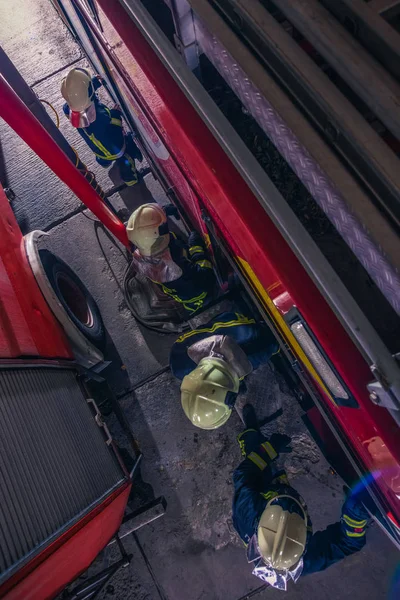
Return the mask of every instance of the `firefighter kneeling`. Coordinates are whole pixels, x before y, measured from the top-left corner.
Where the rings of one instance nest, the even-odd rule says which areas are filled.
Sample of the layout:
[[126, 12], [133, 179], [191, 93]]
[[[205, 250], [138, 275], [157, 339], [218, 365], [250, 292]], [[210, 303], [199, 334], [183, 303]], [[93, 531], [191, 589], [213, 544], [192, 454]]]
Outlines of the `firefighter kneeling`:
[[259, 366], [267, 362], [279, 349], [275, 338], [268, 327], [262, 323], [257, 323], [255, 319], [239, 313], [229, 312], [219, 315], [207, 324], [197, 329], [184, 334], [173, 344], [170, 356], [170, 367], [174, 376], [181, 380], [181, 401], [184, 412], [194, 425], [203, 429], [215, 429], [221, 426], [229, 419], [240, 388], [244, 386], [243, 379]]
[[281, 434], [274, 434], [268, 440], [259, 432], [254, 411], [251, 405], [246, 405], [243, 410], [243, 416], [247, 429], [237, 437], [242, 454], [245, 458], [233, 474], [234, 489], [233, 512], [233, 525], [247, 548], [247, 559], [253, 566], [253, 574], [276, 588], [286, 590], [288, 581], [297, 581], [300, 576], [324, 570], [344, 558], [362, 549], [365, 544], [366, 529], [369, 515], [356, 495], [349, 495], [342, 508], [340, 521], [329, 526], [325, 530], [312, 534], [312, 526], [305, 502], [295, 489], [290, 486], [285, 471], [276, 467], [276, 460], [281, 452], [288, 451], [289, 437]]
[[129, 240], [137, 247], [133, 253], [133, 258], [137, 271], [159, 286], [162, 291], [181, 305], [189, 318], [193, 316], [207, 305], [213, 297], [215, 286], [215, 277], [211, 262], [207, 258], [201, 236], [195, 232], [191, 232], [187, 244], [177, 237], [174, 233], [169, 231], [167, 213], [177, 215], [176, 209], [171, 205], [164, 210], [154, 202], [140, 206], [131, 216], [127, 225], [127, 233]]

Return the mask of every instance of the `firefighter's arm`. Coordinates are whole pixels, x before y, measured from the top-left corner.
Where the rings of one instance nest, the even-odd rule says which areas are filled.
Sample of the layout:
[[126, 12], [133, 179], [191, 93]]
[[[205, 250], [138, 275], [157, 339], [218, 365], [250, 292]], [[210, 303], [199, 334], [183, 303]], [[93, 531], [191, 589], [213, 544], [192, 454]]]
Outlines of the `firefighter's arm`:
[[262, 485], [262, 473], [258, 467], [248, 459], [243, 460], [233, 473], [234, 495], [232, 511], [233, 513], [233, 523], [242, 540], [247, 544], [255, 531], [258, 520], [266, 505], [266, 501], [263, 497], [260, 492]]
[[255, 523], [265, 507], [268, 496], [269, 487], [276, 482], [276, 478], [283, 477], [287, 480], [284, 471], [278, 472], [273, 468], [269, 468], [279, 455], [279, 451], [284, 451], [290, 441], [290, 437], [276, 433], [268, 440], [256, 429], [248, 429], [239, 435], [237, 439], [242, 453], [245, 458], [233, 473], [233, 480], [235, 492], [233, 506], [233, 519], [235, 527], [242, 539], [247, 543], [246, 534], [250, 537], [254, 533]]
[[202, 237], [195, 231], [190, 233], [188, 240], [189, 251], [189, 255], [190, 259], [195, 266], [197, 270], [201, 271], [203, 270], [212, 271], [212, 265], [210, 261], [207, 256]]
[[187, 351], [187, 346], [184, 342], [180, 342], [178, 337], [178, 339], [173, 345], [171, 349], [169, 360], [170, 368], [173, 375], [178, 379], [182, 381], [186, 375], [187, 375], [196, 368], [196, 363], [188, 356]]
[[115, 105], [112, 109], [110, 109], [111, 120], [112, 124], [118, 125], [118, 126], [122, 127], [122, 112], [119, 106]]
[[275, 337], [268, 326], [262, 323], [260, 323], [257, 329], [257, 332], [252, 343], [251, 350], [248, 354], [254, 369], [268, 362], [275, 354], [279, 353], [279, 345]]
[[99, 75], [97, 75], [93, 77], [91, 81], [93, 86], [94, 91], [96, 91], [102, 86], [104, 82], [103, 78]]
[[313, 535], [308, 545], [304, 559], [304, 565], [303, 574], [307, 574], [324, 570], [342, 559], [355, 553], [362, 549], [366, 542], [366, 531], [369, 515], [362, 503], [358, 501], [356, 497], [350, 496], [343, 505], [341, 517], [340, 521], [327, 527], [324, 531], [320, 531]]

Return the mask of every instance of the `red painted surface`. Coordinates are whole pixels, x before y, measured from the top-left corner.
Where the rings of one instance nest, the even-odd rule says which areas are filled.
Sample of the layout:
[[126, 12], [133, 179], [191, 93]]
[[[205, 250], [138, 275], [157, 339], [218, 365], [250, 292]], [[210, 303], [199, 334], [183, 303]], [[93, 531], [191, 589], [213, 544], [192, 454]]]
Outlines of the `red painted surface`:
[[53, 598], [64, 589], [66, 585], [72, 581], [88, 568], [98, 554], [107, 544], [119, 528], [123, 517], [127, 501], [132, 484], [128, 484], [119, 489], [88, 515], [58, 539], [33, 561], [20, 571], [0, 589], [0, 597], [9, 600], [49, 600]]
[[26, 257], [23, 238], [11, 208], [3, 190], [0, 185], [0, 358], [12, 358], [28, 356], [71, 359], [73, 358], [66, 338], [43, 297], [32, 272]]
[[[23, 364], [25, 357], [45, 359], [47, 364], [54, 364], [54, 359], [73, 359], [68, 342], [41, 293], [27, 259], [25, 251], [24, 240], [6, 196], [0, 185], [0, 360], [4, 360], [5, 364]], [[71, 581], [88, 568], [96, 556], [101, 551], [118, 529], [122, 519], [131, 487], [130, 483], [124, 484], [84, 518], [56, 540], [41, 553], [21, 569], [0, 588], [0, 598], [11, 600], [44, 600], [53, 598]]]
[[125, 246], [130, 247], [124, 224], [113, 214], [83, 176], [64, 153], [50, 135], [7, 83], [4, 77], [0, 75], [0, 115], [12, 128], [77, 196], [105, 225]]
[[[400, 459], [399, 429], [387, 411], [371, 404], [365, 386], [372, 378], [367, 364], [299, 262], [237, 171], [168, 72], [117, 0], [98, 0], [100, 5], [120, 37], [118, 41], [118, 56], [125, 48], [124, 68], [130, 75], [124, 81], [139, 105], [146, 104], [140, 118], [147, 120], [170, 153], [176, 168], [171, 161], [165, 169], [172, 184], [184, 174], [189, 185], [213, 219], [234, 255], [247, 260], [266, 291], [279, 280], [281, 301], [277, 300], [277, 305], [285, 314], [290, 308], [290, 301], [297, 307], [360, 405], [359, 410], [333, 406], [327, 398], [323, 398], [334, 422], [345, 432], [348, 442], [363, 464], [366, 472], [372, 471], [394, 514], [400, 521], [400, 503], [389, 483], [397, 478], [382, 476], [382, 455], [385, 455], [385, 471], [398, 472]], [[193, 206], [178, 188], [181, 203], [193, 214]], [[371, 443], [376, 437], [384, 442], [379, 457]], [[156, 158], [159, 168], [164, 169], [164, 161]], [[114, 37], [110, 43], [117, 47]], [[109, 25], [105, 22], [106, 37]]]

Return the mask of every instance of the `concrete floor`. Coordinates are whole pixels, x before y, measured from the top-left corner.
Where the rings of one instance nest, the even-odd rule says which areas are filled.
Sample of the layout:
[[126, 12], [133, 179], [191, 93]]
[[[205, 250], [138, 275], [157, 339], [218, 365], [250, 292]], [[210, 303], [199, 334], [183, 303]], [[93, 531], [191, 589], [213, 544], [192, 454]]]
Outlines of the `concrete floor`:
[[[107, 357], [114, 361], [105, 373], [114, 391], [128, 393], [122, 404], [144, 452], [143, 477], [153, 488], [155, 495], [165, 494], [168, 504], [166, 516], [127, 539], [125, 546], [134, 555], [131, 565], [115, 577], [100, 597], [104, 600], [243, 600], [250, 597], [269, 598], [279, 592], [266, 588], [253, 575], [231, 524], [232, 471], [241, 459], [235, 438], [242, 428], [239, 418], [234, 413], [226, 426], [214, 432], [203, 432], [192, 427], [180, 408], [178, 383], [167, 373], [129, 394], [130, 388], [168, 363], [168, 351], [175, 336], [161, 336], [139, 327], [127, 307], [122, 292], [123, 277], [127, 263], [125, 251], [88, 213], [70, 216], [81, 203], [4, 124], [0, 122], [0, 134], [11, 186], [18, 195], [13, 207], [23, 230], [50, 228], [50, 235], [42, 241], [74, 269], [99, 303], [109, 337]], [[85, 64], [84, 57], [47, 0], [18, 0], [0, 5], [0, 43], [39, 96], [53, 103], [59, 113], [62, 102], [59, 92], [60, 81], [71, 64]], [[271, 368], [267, 366], [253, 374], [248, 382], [247, 398], [256, 404], [260, 415], [265, 416], [282, 407], [282, 416], [267, 428], [270, 433], [275, 428], [293, 435], [293, 453], [285, 457], [285, 464], [292, 481], [308, 503], [315, 529], [321, 529], [338, 518], [342, 501], [342, 482], [331, 471], [303, 425], [300, 408]], [[362, 552], [322, 573], [301, 580], [287, 592], [286, 598], [332, 600], [339, 597], [376, 600], [395, 596], [394, 582], [398, 553], [374, 524], [368, 532], [368, 544]], [[150, 176], [138, 187], [113, 200], [117, 209], [127, 205], [129, 210], [153, 197], [165, 202], [159, 187]], [[97, 166], [90, 152], [61, 114], [61, 128], [89, 168], [93, 169], [104, 189], [113, 185], [106, 171]], [[109, 562], [113, 556], [114, 549], [102, 557], [101, 564]], [[124, 443], [114, 422], [113, 431], [118, 442]]]

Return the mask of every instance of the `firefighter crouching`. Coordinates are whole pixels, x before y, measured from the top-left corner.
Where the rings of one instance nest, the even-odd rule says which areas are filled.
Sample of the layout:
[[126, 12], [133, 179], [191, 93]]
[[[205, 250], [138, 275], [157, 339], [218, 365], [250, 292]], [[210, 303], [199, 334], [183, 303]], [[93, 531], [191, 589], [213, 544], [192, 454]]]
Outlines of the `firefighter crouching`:
[[125, 134], [122, 125], [122, 117], [121, 110], [117, 107], [110, 109], [99, 100], [95, 92], [102, 84], [102, 78], [98, 76], [92, 78], [88, 70], [81, 68], [74, 68], [68, 74], [66, 78], [62, 81], [61, 90], [62, 95], [66, 101], [63, 108], [65, 114], [95, 155], [97, 163], [104, 167], [109, 167], [115, 161], [118, 166], [122, 180], [129, 186], [136, 185], [138, 177], [134, 159], [142, 160], [143, 158], [130, 133]]
[[[167, 214], [157, 203], [149, 203], [141, 206], [132, 213], [127, 225], [127, 234], [129, 239], [136, 248], [133, 253], [133, 258], [137, 271], [159, 286], [164, 293], [172, 298], [184, 308], [188, 318], [193, 316], [207, 305], [214, 296], [215, 286], [215, 277], [211, 262], [208, 260], [201, 236], [195, 232], [191, 232], [187, 244], [176, 236], [173, 232], [169, 232]], [[170, 206], [165, 209], [170, 214], [177, 216], [175, 207]]]
[[276, 588], [286, 590], [288, 581], [297, 581], [300, 576], [323, 570], [344, 558], [362, 549], [365, 544], [366, 529], [369, 515], [356, 495], [349, 495], [342, 508], [340, 521], [330, 525], [324, 530], [313, 534], [311, 521], [304, 500], [290, 485], [284, 470], [278, 468], [275, 462], [281, 452], [288, 451], [289, 437], [281, 434], [274, 434], [268, 439], [263, 436], [258, 429], [256, 417], [252, 405], [246, 405], [243, 410], [243, 417], [247, 429], [237, 437], [242, 454], [245, 458], [234, 472], [233, 525], [246, 546], [247, 559], [253, 568], [253, 574]]
[[229, 419], [244, 378], [259, 366], [265, 363], [280, 350], [274, 336], [265, 324], [257, 323], [255, 319], [236, 312], [227, 312], [217, 316], [207, 324], [198, 329], [186, 333], [179, 337], [172, 347], [170, 355], [170, 367], [174, 376], [181, 380], [181, 401], [184, 412], [194, 425], [200, 428], [211, 430], [221, 426]]

